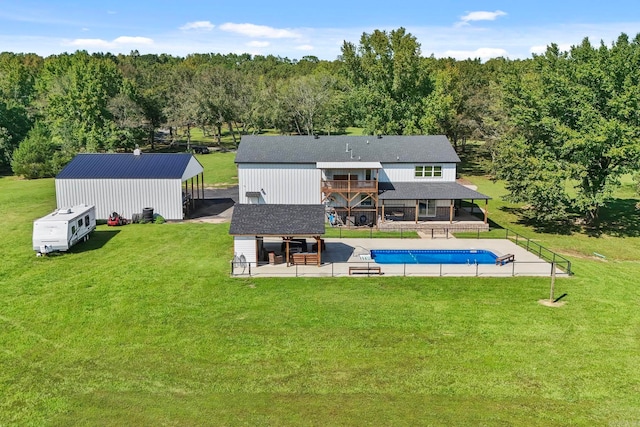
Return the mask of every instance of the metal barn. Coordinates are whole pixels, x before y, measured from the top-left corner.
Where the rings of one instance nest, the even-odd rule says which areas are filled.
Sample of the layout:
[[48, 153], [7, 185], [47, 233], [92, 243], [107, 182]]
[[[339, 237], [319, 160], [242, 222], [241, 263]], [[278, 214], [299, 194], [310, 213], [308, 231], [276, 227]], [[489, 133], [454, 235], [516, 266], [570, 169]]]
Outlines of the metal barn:
[[55, 178], [57, 208], [83, 204], [96, 205], [96, 219], [107, 219], [112, 212], [117, 212], [128, 219], [135, 213], [142, 213], [144, 208], [153, 208], [155, 213], [159, 214], [168, 220], [182, 220], [187, 210], [192, 207], [197, 199], [204, 199], [203, 167], [193, 155], [184, 153], [140, 153], [135, 154], [78, 154]]

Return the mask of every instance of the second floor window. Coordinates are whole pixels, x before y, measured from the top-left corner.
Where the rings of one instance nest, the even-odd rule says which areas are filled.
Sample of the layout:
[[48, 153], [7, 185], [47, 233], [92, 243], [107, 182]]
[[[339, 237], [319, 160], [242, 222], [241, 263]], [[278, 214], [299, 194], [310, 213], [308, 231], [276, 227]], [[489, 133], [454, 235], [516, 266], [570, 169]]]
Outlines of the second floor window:
[[415, 178], [438, 177], [442, 177], [442, 166], [426, 165], [415, 166]]

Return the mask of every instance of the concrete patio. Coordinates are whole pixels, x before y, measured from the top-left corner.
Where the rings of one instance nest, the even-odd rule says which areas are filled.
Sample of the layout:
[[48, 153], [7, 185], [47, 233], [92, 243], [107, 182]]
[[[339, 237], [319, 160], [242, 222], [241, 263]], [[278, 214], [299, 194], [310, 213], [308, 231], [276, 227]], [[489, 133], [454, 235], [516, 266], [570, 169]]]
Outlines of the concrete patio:
[[[372, 266], [381, 267], [381, 271], [384, 276], [477, 276], [482, 277], [551, 276], [551, 264], [506, 239], [397, 239], [375, 238], [371, 239], [353, 238], [324, 238], [326, 250], [322, 251], [322, 263], [320, 267], [313, 265], [294, 265], [287, 267], [286, 264], [237, 265], [233, 270], [233, 276], [272, 277], [328, 277], [349, 276], [349, 267], [359, 266], [363, 267]], [[488, 250], [499, 256], [509, 254], [515, 254], [515, 262], [503, 265], [471, 264], [378, 264], [368, 258], [371, 249], [481, 249]], [[265, 239], [264, 246], [267, 251], [281, 253], [281, 239]], [[556, 268], [556, 275], [567, 275], [562, 270]], [[367, 276], [366, 272], [359, 274], [353, 274], [353, 277]]]

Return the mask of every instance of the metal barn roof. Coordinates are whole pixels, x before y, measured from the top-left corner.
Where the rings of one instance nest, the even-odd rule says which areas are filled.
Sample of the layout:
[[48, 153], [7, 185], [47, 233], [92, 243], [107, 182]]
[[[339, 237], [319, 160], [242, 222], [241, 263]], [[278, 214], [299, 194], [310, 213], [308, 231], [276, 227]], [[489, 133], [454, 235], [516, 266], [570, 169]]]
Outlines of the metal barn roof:
[[417, 163], [460, 163], [459, 158], [446, 136], [442, 135], [418, 136], [318, 136], [270, 136], [248, 135], [242, 137], [236, 157], [236, 163], [299, 163], [344, 162]]
[[197, 175], [203, 171], [203, 167], [192, 154], [184, 153], [143, 153], [139, 155], [129, 154], [94, 153], [83, 153], [75, 156], [56, 177], [56, 179], [180, 179], [185, 180]]

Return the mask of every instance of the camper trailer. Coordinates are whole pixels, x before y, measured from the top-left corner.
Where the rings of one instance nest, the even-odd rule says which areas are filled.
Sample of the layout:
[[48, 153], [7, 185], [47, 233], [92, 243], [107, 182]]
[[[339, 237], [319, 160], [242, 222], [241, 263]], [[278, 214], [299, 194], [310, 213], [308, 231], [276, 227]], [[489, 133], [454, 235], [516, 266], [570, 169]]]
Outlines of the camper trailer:
[[70, 208], [58, 209], [50, 214], [34, 221], [33, 232], [33, 248], [37, 253], [38, 256], [52, 252], [59, 251], [66, 251], [78, 242], [88, 240], [90, 234], [96, 227], [95, 205], [78, 205]]

